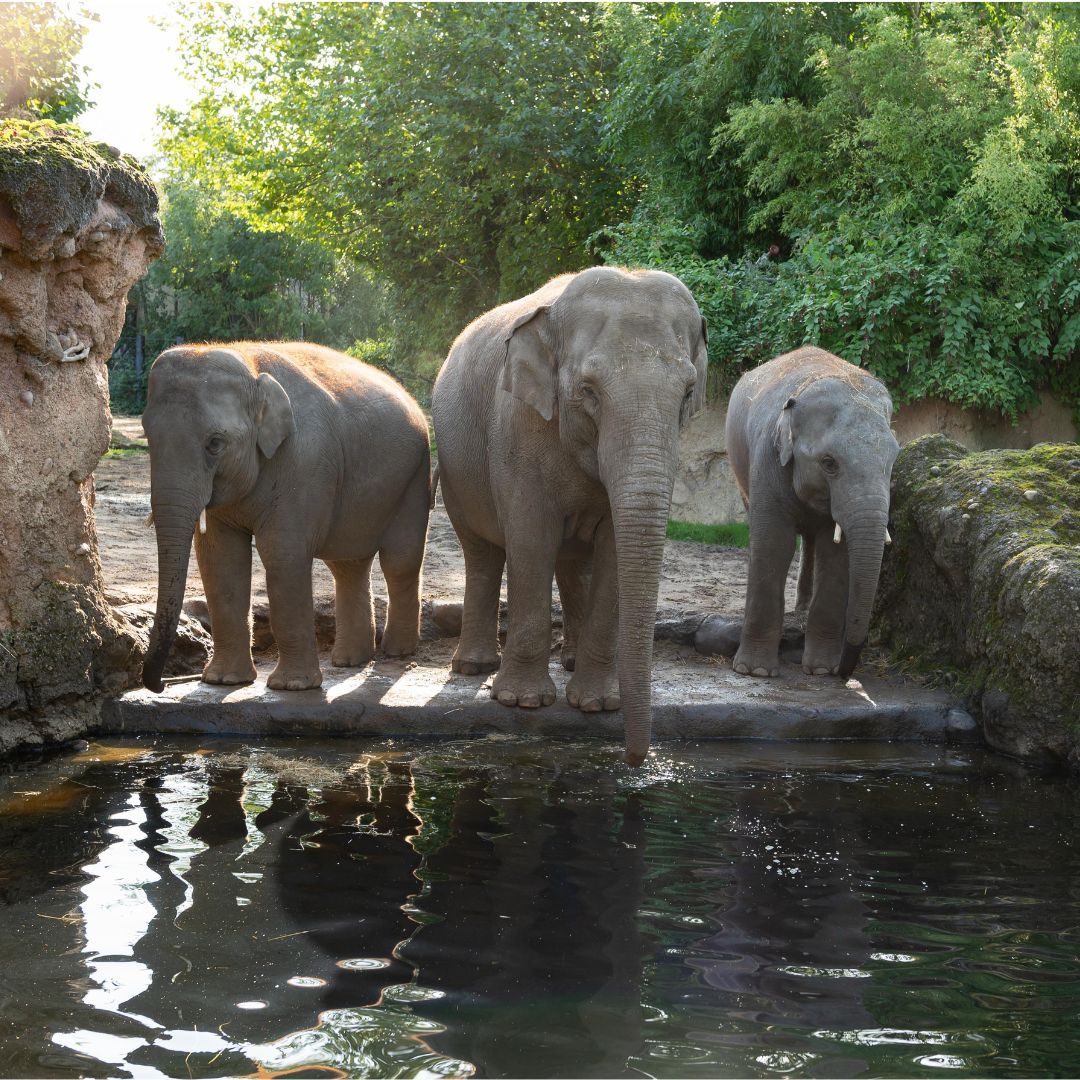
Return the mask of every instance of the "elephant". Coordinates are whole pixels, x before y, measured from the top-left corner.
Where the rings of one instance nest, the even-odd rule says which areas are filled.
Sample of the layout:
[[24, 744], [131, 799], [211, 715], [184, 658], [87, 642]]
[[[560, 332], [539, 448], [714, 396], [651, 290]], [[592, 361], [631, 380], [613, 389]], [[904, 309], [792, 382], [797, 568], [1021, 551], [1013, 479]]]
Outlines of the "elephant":
[[250, 603], [252, 538], [266, 570], [271, 625], [279, 655], [267, 686], [278, 691], [319, 687], [322, 681], [314, 628], [311, 561], [323, 559], [334, 575], [336, 626], [332, 662], [339, 667], [364, 666], [374, 655], [375, 633], [369, 581], [372, 561], [377, 552], [388, 587], [389, 607], [381, 650], [391, 657], [414, 652], [419, 634], [419, 584], [429, 515], [430, 457], [427, 420], [414, 399], [390, 376], [355, 359], [313, 343], [240, 343], [178, 346], [161, 353], [151, 370], [143, 422], [150, 450], [152, 518], [156, 529], [159, 574], [156, 612], [143, 671], [144, 686], [156, 692], [179, 619], [193, 534], [210, 616], [214, 649], [201, 677], [206, 683], [232, 685], [252, 682], [257, 676], [251, 653]]
[[[504, 705], [531, 708], [552, 704], [556, 691], [549, 673], [552, 577], [557, 579], [564, 614], [563, 666], [572, 671], [566, 700], [584, 712], [623, 709], [628, 764], [642, 763], [651, 738], [651, 672], [654, 623], [667, 520], [678, 455], [678, 430], [703, 402], [707, 362], [707, 329], [690, 291], [675, 276], [656, 271], [598, 267], [556, 277], [530, 295], [494, 308], [470, 324], [455, 341], [433, 387], [432, 412], [444, 501], [465, 555], [466, 578], [461, 635], [452, 663], [455, 671], [470, 674], [498, 670], [490, 693]], [[501, 659], [497, 638], [499, 598], [504, 563], [507, 571], [508, 634]], [[584, 569], [591, 558], [591, 582]]]
[[803, 667], [805, 673], [851, 676], [866, 640], [888, 529], [891, 472], [899, 447], [891, 429], [892, 401], [885, 386], [867, 372], [822, 349], [806, 346], [778, 357], [742, 375], [731, 394], [726, 421], [727, 454], [749, 515], [750, 554], [744, 623], [733, 667], [738, 674], [769, 677], [779, 675], [778, 651], [783, 629], [785, 583], [799, 534], [804, 542], [798, 596], [807, 613]]

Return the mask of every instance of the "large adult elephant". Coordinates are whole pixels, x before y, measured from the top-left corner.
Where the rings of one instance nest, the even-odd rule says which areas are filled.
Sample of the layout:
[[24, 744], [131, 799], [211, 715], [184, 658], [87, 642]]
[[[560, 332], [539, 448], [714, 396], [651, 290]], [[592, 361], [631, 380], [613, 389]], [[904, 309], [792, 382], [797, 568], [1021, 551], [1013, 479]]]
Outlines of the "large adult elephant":
[[280, 658], [267, 683], [273, 689], [301, 690], [321, 685], [313, 618], [312, 559], [324, 559], [334, 575], [336, 628], [332, 660], [336, 666], [361, 666], [371, 659], [376, 644], [369, 584], [371, 563], [377, 552], [387, 585], [390, 604], [381, 648], [388, 655], [405, 655], [415, 650], [419, 626], [419, 579], [426, 538], [430, 484], [429, 442], [425, 416], [405, 390], [386, 374], [347, 356], [310, 343], [241, 344], [180, 346], [161, 353], [151, 370], [144, 421], [151, 458], [151, 502], [158, 547], [158, 601], [144, 671], [144, 685], [157, 692], [180, 614], [193, 535], [212, 625], [214, 652], [201, 677], [208, 683], [236, 684], [254, 681], [250, 625], [251, 547], [253, 538], [266, 572], [271, 625]]
[[[536, 707], [553, 703], [556, 689], [549, 674], [551, 579], [557, 577], [564, 613], [564, 665], [574, 672], [566, 689], [569, 703], [585, 711], [624, 709], [627, 762], [637, 765], [646, 757], [651, 733], [651, 660], [658, 585], [681, 426], [703, 400], [707, 362], [706, 326], [689, 291], [677, 278], [662, 272], [595, 268], [553, 279], [535, 293], [487, 312], [463, 331], [454, 344], [435, 384], [432, 408], [445, 504], [465, 553], [466, 583], [461, 634], [453, 669], [472, 674], [498, 669], [491, 695], [507, 706]], [[509, 614], [507, 645], [500, 661], [497, 633], [499, 593], [506, 562]], [[591, 555], [593, 568], [587, 595], [583, 567]]]
[[865, 642], [887, 534], [891, 472], [899, 447], [890, 427], [892, 404], [886, 387], [867, 372], [817, 347], [804, 347], [774, 359], [743, 375], [732, 392], [726, 422], [727, 453], [750, 516], [750, 556], [744, 624], [733, 667], [741, 675], [778, 676], [778, 651], [783, 629], [785, 583], [799, 534], [804, 542], [799, 599], [809, 601], [802, 668], [809, 673], [851, 675]]

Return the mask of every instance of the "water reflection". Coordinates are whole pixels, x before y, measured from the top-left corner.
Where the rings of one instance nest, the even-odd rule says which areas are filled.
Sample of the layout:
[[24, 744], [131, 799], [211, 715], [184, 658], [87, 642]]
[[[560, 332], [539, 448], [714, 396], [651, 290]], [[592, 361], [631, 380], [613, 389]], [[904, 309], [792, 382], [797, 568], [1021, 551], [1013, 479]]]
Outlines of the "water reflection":
[[1066, 785], [968, 759], [856, 760], [837, 766], [832, 749], [768, 761], [750, 751], [724, 769], [711, 754], [660, 755], [644, 773], [630, 774], [603, 748], [494, 740], [470, 746], [348, 749], [349, 743], [267, 754], [225, 744], [204, 749], [161, 741], [152, 753], [56, 762], [0, 779], [0, 898], [9, 932], [0, 941], [5, 994], [0, 1015], [20, 1036], [1, 1039], [11, 1073], [25, 1076], [418, 1075], [564, 1076], [909, 1075], [943, 1068], [971, 1075], [1068, 1074], [1080, 1068], [1080, 1046], [1071, 1020], [1080, 1001], [1080, 902], [1074, 797]]

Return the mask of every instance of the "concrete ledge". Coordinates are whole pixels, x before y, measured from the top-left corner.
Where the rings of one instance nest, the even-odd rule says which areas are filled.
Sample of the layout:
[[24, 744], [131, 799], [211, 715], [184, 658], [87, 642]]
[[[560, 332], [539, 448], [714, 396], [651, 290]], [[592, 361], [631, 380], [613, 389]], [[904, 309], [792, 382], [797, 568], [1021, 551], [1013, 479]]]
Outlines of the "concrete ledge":
[[[360, 670], [334, 669], [324, 660], [324, 686], [308, 692], [275, 692], [265, 687], [270, 665], [260, 665], [258, 682], [246, 687], [218, 688], [195, 681], [170, 685], [161, 696], [140, 689], [105, 704], [101, 734], [181, 733], [252, 736], [361, 735], [460, 736], [498, 733], [622, 739], [621, 713], [583, 713], [566, 705], [564, 690], [569, 674], [554, 660], [550, 669], [560, 694], [554, 706], [536, 710], [508, 709], [489, 697], [490, 678], [454, 675], [449, 667], [454, 641], [424, 643], [414, 662], [379, 660]], [[804, 675], [799, 667], [786, 663], [778, 680], [758, 680], [736, 676], [727, 664], [705, 658], [684, 647], [658, 641], [654, 666], [654, 734], [657, 739], [908, 740], [979, 742], [978, 730], [949, 694], [901, 681], [866, 676], [857, 683]]]

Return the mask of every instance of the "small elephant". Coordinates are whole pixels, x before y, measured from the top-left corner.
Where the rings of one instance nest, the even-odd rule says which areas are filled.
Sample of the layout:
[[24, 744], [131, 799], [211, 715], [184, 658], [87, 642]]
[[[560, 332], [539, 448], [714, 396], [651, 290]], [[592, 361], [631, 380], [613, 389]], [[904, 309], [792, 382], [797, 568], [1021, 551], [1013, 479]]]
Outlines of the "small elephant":
[[783, 628], [785, 582], [798, 535], [804, 540], [799, 590], [800, 606], [808, 606], [803, 664], [806, 673], [851, 675], [867, 636], [884, 547], [889, 540], [887, 528], [891, 473], [899, 447], [891, 429], [892, 401], [884, 385], [868, 373], [817, 347], [804, 347], [774, 359], [743, 375], [731, 394], [726, 423], [727, 452], [750, 519], [750, 557], [745, 614], [740, 645], [732, 664], [736, 673], [771, 677], [779, 674], [778, 650]]
[[313, 616], [312, 559], [323, 558], [334, 575], [336, 626], [332, 663], [345, 667], [365, 665], [375, 653], [374, 624], [369, 585], [371, 562], [377, 552], [387, 585], [390, 604], [381, 648], [389, 656], [414, 652], [419, 630], [419, 581], [427, 531], [430, 484], [429, 440], [425, 416], [407, 392], [389, 376], [355, 359], [314, 344], [243, 342], [173, 347], [162, 353], [152, 366], [143, 421], [151, 458], [151, 500], [158, 550], [158, 601], [143, 673], [144, 685], [157, 692], [180, 615], [193, 533], [211, 620], [214, 650], [201, 678], [216, 685], [250, 683], [256, 675], [251, 653], [250, 606], [252, 537], [265, 567], [271, 625], [280, 658], [267, 683], [273, 689], [303, 690], [321, 685]]
[[[651, 727], [651, 661], [659, 576], [678, 451], [678, 430], [703, 400], [707, 362], [706, 326], [687, 287], [670, 274], [603, 267], [557, 277], [533, 294], [489, 311], [466, 328], [453, 345], [434, 386], [432, 409], [444, 502], [465, 554], [466, 581], [461, 634], [453, 669], [470, 675], [498, 669], [491, 695], [504, 704], [532, 708], [553, 703], [556, 689], [549, 673], [552, 577], [557, 579], [564, 612], [564, 666], [574, 672], [566, 690], [569, 703], [585, 711], [624, 709], [627, 762], [639, 765], [648, 750]], [[509, 614], [507, 644], [500, 662], [497, 633], [499, 600], [504, 562], [507, 570]], [[585, 567], [592, 558], [592, 576], [587, 585]]]

